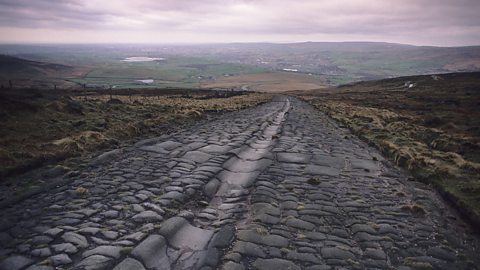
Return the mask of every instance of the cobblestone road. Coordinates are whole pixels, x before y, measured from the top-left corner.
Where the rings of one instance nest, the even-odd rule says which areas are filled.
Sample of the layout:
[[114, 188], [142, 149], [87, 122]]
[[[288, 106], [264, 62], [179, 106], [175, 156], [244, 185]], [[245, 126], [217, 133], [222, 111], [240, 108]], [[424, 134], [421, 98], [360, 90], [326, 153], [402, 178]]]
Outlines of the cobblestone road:
[[412, 181], [409, 175], [395, 168], [376, 151], [354, 137], [351, 133], [308, 105], [293, 98], [276, 97], [273, 101], [258, 107], [224, 115], [206, 124], [196, 125], [177, 133], [139, 142], [135, 146], [103, 154], [75, 177], [71, 183], [34, 196], [12, 206], [0, 210], [0, 269], [10, 270], [23, 269], [114, 269], [118, 270], [169, 269], [475, 269], [479, 262], [479, 239], [429, 187]]

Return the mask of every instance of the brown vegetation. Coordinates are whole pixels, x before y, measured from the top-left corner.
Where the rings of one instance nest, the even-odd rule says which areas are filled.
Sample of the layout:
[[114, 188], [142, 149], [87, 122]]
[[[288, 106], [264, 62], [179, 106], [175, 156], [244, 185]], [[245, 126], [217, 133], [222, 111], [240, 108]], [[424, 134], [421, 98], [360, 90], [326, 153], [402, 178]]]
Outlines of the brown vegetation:
[[9, 89], [0, 91], [0, 177], [22, 172], [49, 162], [86, 154], [103, 149], [116, 147], [123, 142], [140, 137], [153, 136], [167, 132], [176, 126], [201, 117], [207, 112], [222, 112], [238, 110], [268, 101], [271, 97], [266, 94], [224, 91], [172, 90], [139, 90], [135, 92], [124, 90], [115, 91], [113, 96], [103, 91], [90, 92], [86, 96], [84, 92], [44, 91]]
[[440, 75], [407, 77], [369, 82], [364, 82], [328, 89], [301, 92], [299, 95], [316, 107], [347, 126], [357, 135], [375, 146], [397, 163], [413, 172], [417, 179], [434, 185], [465, 214], [480, 225], [480, 73], [457, 73]]

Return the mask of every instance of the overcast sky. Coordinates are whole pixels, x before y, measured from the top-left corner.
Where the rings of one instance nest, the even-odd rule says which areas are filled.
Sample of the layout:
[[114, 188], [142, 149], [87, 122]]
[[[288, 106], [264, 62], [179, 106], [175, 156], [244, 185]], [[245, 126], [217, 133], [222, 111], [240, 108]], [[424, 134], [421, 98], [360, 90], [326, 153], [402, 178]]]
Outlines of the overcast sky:
[[361, 41], [381, 41], [423, 45], [455, 46], [460, 45], [480, 45], [480, 0], [280, 0], [85, 0], [0, 0], [0, 43], [209, 43], [242, 42]]

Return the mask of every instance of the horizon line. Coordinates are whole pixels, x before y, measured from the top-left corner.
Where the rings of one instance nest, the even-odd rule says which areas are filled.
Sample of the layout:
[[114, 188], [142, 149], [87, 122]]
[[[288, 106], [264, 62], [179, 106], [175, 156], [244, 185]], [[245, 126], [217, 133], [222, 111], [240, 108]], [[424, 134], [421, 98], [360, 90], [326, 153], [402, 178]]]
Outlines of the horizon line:
[[0, 46], [13, 46], [17, 45], [24, 46], [39, 46], [58, 45], [62, 46], [75, 45], [111, 45], [109, 46], [116, 45], [122, 46], [131, 45], [142, 45], [173, 46], [218, 45], [241, 44], [262, 44], [283, 45], [294, 44], [317, 43], [362, 43], [385, 44], [399, 45], [417, 47], [431, 47], [444, 48], [467, 47], [478, 47], [480, 44], [472, 45], [454, 45], [450, 46], [444, 45], [419, 45], [413, 44], [382, 41], [348, 40], [343, 41], [298, 41], [292, 42], [288, 41], [284, 42], [262, 41], [243, 41], [221, 42], [169, 42], [165, 43], [157, 42], [90, 42], [81, 43], [83, 42], [68, 42], [64, 43], [60, 42], [0, 42]]

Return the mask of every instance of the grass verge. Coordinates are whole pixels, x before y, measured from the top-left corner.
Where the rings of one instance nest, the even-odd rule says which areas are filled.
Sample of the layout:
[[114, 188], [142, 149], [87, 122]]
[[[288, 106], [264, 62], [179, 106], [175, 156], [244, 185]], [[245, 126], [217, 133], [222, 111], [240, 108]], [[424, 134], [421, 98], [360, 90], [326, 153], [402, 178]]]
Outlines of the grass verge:
[[480, 226], [480, 109], [480, 73], [453, 73], [438, 75], [403, 77], [378, 81], [364, 82], [333, 88], [299, 92], [295, 94], [336, 120], [346, 125], [355, 134], [377, 148], [401, 166], [412, 172], [418, 180], [431, 184], [448, 200], [453, 203], [467, 219]]
[[111, 95], [104, 91], [81, 92], [69, 91], [54, 91], [23, 89], [8, 89], [0, 91], [0, 177], [4, 178], [11, 175], [22, 173], [45, 164], [91, 153], [102, 149], [115, 148], [123, 142], [140, 137], [154, 136], [166, 133], [174, 127], [202, 117], [208, 113], [225, 112], [239, 110], [266, 102], [272, 97], [266, 94], [243, 92], [173, 89], [161, 89], [130, 91], [118, 90]]

